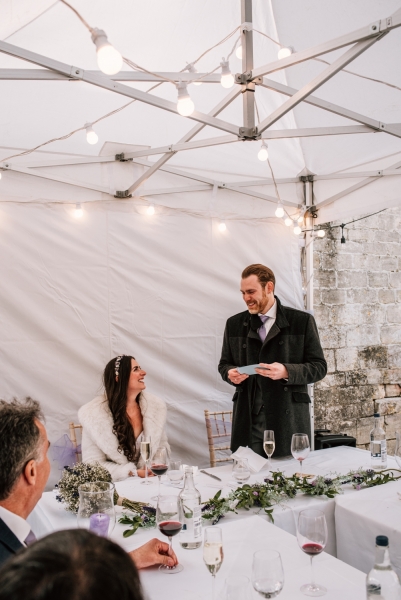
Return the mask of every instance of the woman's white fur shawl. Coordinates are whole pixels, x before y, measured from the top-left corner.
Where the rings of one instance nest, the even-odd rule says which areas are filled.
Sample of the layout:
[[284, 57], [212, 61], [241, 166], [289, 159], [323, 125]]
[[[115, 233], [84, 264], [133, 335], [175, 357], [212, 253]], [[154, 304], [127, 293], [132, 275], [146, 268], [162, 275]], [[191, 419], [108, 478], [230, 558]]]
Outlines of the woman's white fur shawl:
[[[143, 468], [143, 462], [140, 458], [137, 464], [128, 461], [125, 455], [118, 451], [118, 440], [113, 431], [113, 418], [105, 395], [95, 398], [90, 402], [81, 407], [78, 413], [79, 421], [83, 427], [82, 436], [82, 462], [92, 463], [97, 462], [109, 470], [114, 481], [127, 478], [130, 471], [136, 474], [136, 468]], [[167, 411], [165, 402], [157, 397], [147, 392], [142, 392], [139, 403], [143, 419], [143, 432], [145, 436], [151, 436], [151, 446], [153, 454], [160, 447], [166, 447], [168, 454], [170, 450], [165, 430]]]

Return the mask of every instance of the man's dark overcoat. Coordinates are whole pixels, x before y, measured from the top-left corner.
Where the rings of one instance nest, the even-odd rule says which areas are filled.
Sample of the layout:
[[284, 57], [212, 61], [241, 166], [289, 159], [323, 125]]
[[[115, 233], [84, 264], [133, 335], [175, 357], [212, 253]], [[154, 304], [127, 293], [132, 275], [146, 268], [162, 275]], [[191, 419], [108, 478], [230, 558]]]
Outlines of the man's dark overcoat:
[[251, 376], [237, 386], [233, 398], [233, 421], [231, 441], [231, 450], [236, 451], [239, 446], [251, 446], [252, 406], [256, 388], [256, 377], [260, 378], [266, 419], [266, 429], [274, 430], [276, 443], [274, 457], [290, 455], [292, 433], [306, 433], [311, 436], [309, 407], [310, 401], [306, 385], [319, 381], [326, 375], [327, 367], [314, 318], [309, 313], [283, 306], [276, 296], [277, 313], [275, 322], [268, 333], [263, 345], [257, 332], [262, 323], [258, 315], [251, 315], [247, 310], [227, 319], [221, 357], [218, 368], [223, 379], [232, 385], [227, 375], [230, 369], [251, 364], [276, 362], [284, 364], [288, 372], [288, 380], [274, 380], [258, 375]]

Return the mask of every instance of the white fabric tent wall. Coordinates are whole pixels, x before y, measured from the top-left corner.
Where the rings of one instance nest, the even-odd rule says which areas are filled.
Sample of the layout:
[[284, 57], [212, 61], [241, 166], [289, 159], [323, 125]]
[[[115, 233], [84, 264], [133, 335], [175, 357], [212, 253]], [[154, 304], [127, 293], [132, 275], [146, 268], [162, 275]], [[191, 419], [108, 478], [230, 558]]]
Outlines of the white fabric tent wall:
[[245, 265], [258, 261], [269, 264], [277, 274], [277, 293], [286, 305], [302, 308], [297, 239], [282, 224], [265, 220], [250, 221], [243, 218], [227, 221], [228, 230], [221, 234], [216, 219], [159, 209], [153, 217], [141, 214], [133, 201], [124, 204], [108, 203], [86, 204], [82, 220], [75, 220], [72, 207], [58, 204], [3, 204], [0, 211], [1, 333], [1, 362], [0, 397], [31, 396], [40, 400], [46, 414], [50, 440], [54, 441], [67, 431], [68, 421], [77, 419], [77, 409], [101, 391], [101, 374], [107, 360], [120, 353], [134, 354], [147, 372], [147, 388], [168, 402], [168, 432], [174, 455], [195, 464], [209, 464], [203, 409], [231, 409], [232, 387], [222, 381], [217, 369], [226, 318], [245, 309], [239, 291], [240, 272]]

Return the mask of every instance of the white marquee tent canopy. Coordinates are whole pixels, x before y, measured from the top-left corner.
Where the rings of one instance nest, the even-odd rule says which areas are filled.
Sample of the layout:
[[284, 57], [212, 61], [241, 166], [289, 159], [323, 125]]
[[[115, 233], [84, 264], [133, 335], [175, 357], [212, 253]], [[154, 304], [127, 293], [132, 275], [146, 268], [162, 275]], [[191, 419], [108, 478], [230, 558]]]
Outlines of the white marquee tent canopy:
[[[243, 308], [237, 290], [240, 269], [251, 262], [268, 262], [279, 274], [277, 292], [287, 304], [303, 308], [297, 238], [274, 214], [278, 204], [273, 172], [282, 204], [289, 215], [298, 216], [305, 206], [316, 205], [319, 224], [400, 205], [401, 143], [400, 0], [337, 0], [253, 0], [231, 0], [208, 2], [198, 0], [93, 2], [78, 0], [71, 2], [90, 26], [101, 28], [126, 60], [122, 72], [109, 77], [98, 71], [95, 48], [87, 28], [64, 2], [48, 0], [1, 0], [0, 5], [0, 234], [2, 282], [2, 377], [0, 392], [3, 396], [30, 394], [42, 399], [53, 439], [65, 431], [65, 425], [100, 386], [100, 371], [109, 358], [121, 352], [136, 353], [149, 372], [149, 387], [169, 402], [169, 432], [175, 451], [190, 460], [206, 463], [202, 408], [230, 407], [231, 388], [222, 382], [216, 371], [225, 319]], [[177, 80], [185, 81], [196, 109], [189, 118], [177, 115]], [[229, 91], [220, 85], [220, 61], [230, 55], [230, 69], [239, 79]], [[90, 122], [100, 139], [96, 145], [87, 144], [85, 126]], [[267, 142], [271, 167], [256, 157], [263, 141]], [[295, 49], [288, 58], [276, 59], [280, 45]], [[83, 219], [74, 219], [75, 204], [83, 206]], [[231, 50], [242, 43], [243, 62]], [[183, 69], [196, 60], [197, 75]], [[188, 83], [203, 74], [201, 87]], [[191, 449], [183, 433], [194, 436]], [[149, 204], [155, 206], [155, 215], [148, 215]], [[222, 220], [228, 228], [223, 232], [217, 227]]]

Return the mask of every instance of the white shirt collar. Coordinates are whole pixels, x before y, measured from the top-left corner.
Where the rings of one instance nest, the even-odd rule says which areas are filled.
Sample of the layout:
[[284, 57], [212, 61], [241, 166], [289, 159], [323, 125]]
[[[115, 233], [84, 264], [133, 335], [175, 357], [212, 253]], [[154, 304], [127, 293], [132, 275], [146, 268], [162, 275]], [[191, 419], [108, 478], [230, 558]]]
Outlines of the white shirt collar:
[[25, 540], [31, 530], [31, 528], [27, 521], [18, 515], [0, 506], [0, 517], [21, 543], [21, 544], [25, 545]]
[[257, 313], [260, 315], [264, 314], [264, 316], [268, 316], [269, 318], [274, 320], [276, 319], [277, 309], [277, 303], [275, 299], [274, 302], [274, 303], [270, 309], [265, 313]]

